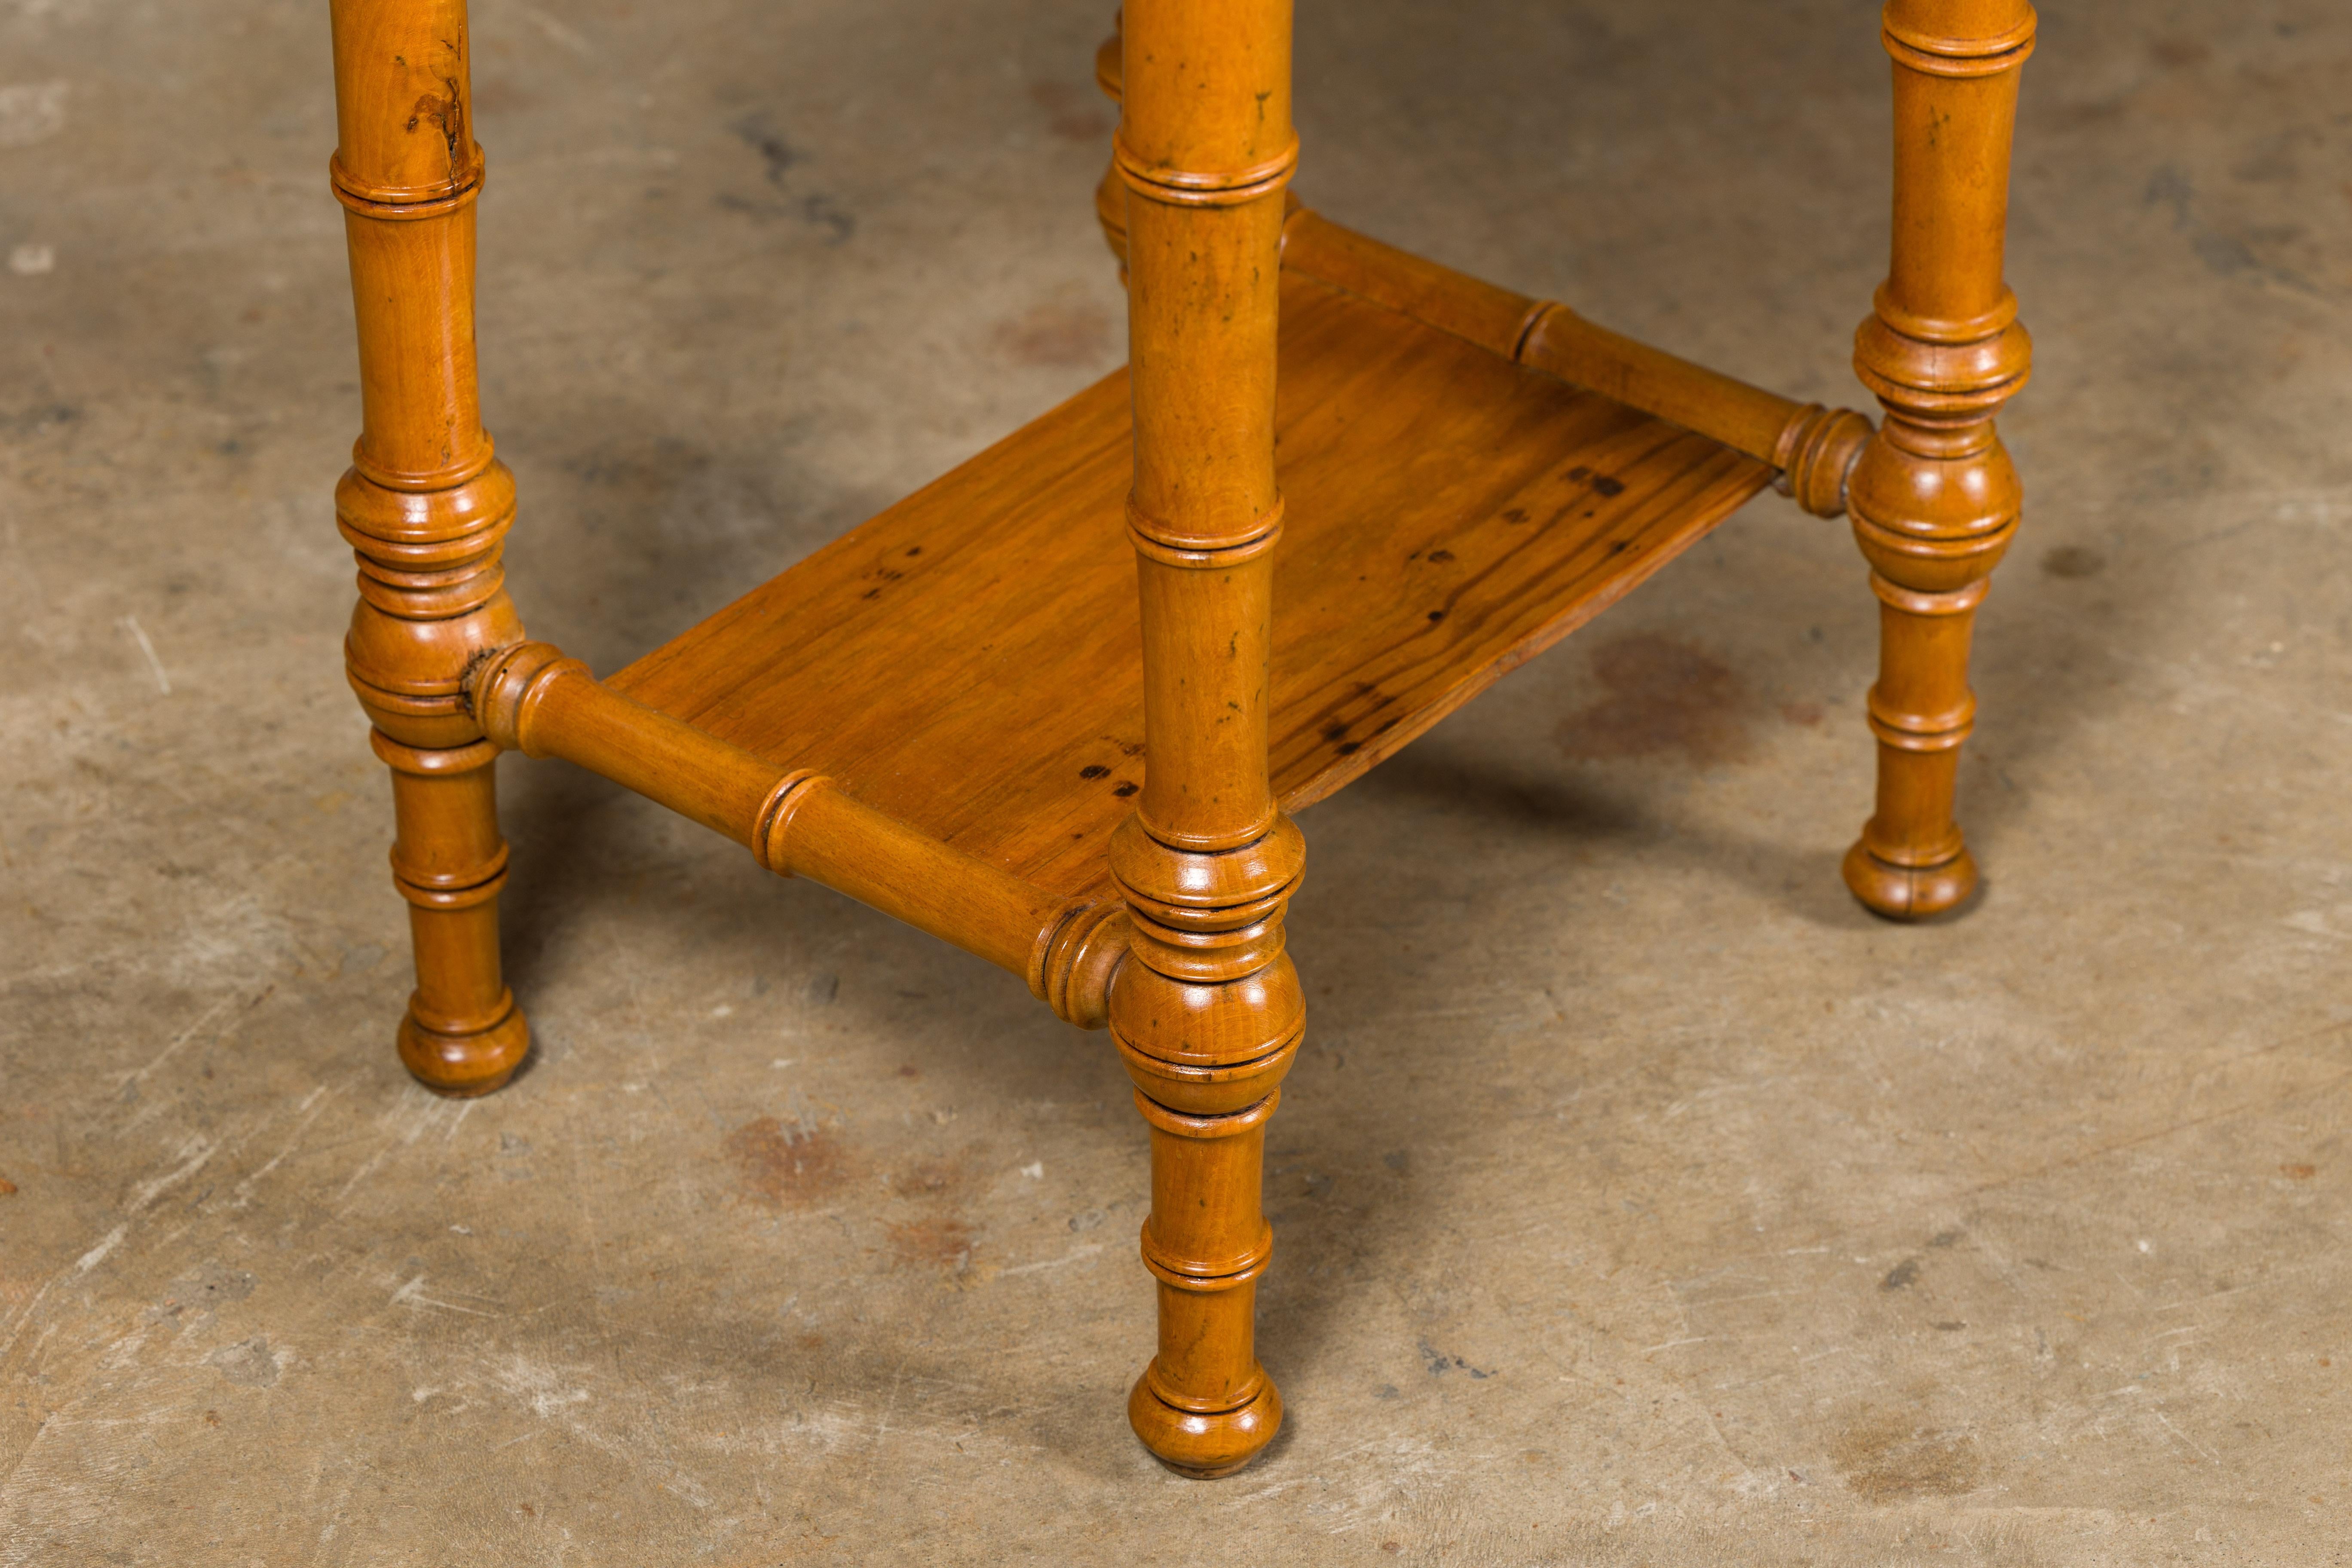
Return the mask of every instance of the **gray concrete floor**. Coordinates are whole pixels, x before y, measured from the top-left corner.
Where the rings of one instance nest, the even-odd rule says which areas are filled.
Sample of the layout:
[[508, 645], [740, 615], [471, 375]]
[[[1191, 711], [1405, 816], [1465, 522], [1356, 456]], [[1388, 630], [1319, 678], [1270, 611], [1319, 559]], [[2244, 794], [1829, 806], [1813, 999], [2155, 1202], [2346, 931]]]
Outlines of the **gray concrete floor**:
[[[505, 763], [512, 972], [539, 1039], [526, 1076], [482, 1103], [436, 1100], [400, 1072], [389, 1037], [409, 984], [402, 909], [386, 883], [387, 789], [339, 671], [352, 570], [328, 499], [358, 422], [321, 7], [312, 0], [14, 0], [0, 11], [0, 1564], [1043, 1563], [2316, 1564], [2352, 1557], [2352, 14], [2331, 0], [2053, 5], [2026, 83], [2011, 268], [2041, 347], [2037, 380], [2005, 425], [2030, 488], [2027, 526], [1984, 614], [1962, 805], [1989, 885], [1962, 919], [1901, 930], [1861, 914], [1834, 872], [1868, 803], [1874, 608], [1845, 531], [1767, 497], [1636, 598], [1306, 821], [1314, 868], [1292, 922], [1315, 1023], [1272, 1136], [1263, 1345], [1291, 1419], [1256, 1468], [1211, 1486], [1160, 1471], [1126, 1432], [1121, 1398], [1150, 1345], [1143, 1132], [1106, 1041], [1058, 1026], [1013, 982], [556, 764]], [[1087, 204], [1108, 129], [1088, 81], [1108, 2], [480, 0], [478, 21], [486, 408], [527, 498], [509, 562], [530, 626], [608, 671], [1114, 365], [1121, 301]], [[1339, 218], [1796, 395], [1853, 402], [1849, 335], [1884, 265], [1887, 73], [1867, 0], [1306, 1], [1298, 23], [1305, 195]]]

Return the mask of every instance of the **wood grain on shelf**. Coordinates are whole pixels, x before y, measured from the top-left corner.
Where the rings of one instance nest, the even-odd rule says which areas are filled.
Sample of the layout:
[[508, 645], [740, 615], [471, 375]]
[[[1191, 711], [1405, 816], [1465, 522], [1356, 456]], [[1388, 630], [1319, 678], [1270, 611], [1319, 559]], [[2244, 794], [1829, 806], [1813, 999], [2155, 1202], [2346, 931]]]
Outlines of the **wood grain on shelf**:
[[[1118, 372], [613, 677], [616, 689], [781, 765], [822, 767], [861, 799], [1058, 893], [1099, 888], [1105, 845], [1143, 778], [1140, 672], [1133, 559], [1122, 521], [1132, 458], [1127, 376]], [[1646, 578], [1770, 482], [1769, 466], [1303, 276], [1284, 279], [1277, 441], [1287, 521], [1276, 562], [1272, 769], [1286, 810], [1326, 797]]]

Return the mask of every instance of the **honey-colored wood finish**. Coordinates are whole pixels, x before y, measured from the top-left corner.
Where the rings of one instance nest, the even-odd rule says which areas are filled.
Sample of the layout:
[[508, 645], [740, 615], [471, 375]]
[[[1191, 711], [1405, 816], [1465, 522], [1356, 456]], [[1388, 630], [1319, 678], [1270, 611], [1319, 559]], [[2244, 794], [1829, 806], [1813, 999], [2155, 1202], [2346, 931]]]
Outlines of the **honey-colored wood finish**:
[[392, 855], [395, 885], [410, 903], [417, 986], [398, 1033], [400, 1057], [422, 1081], [447, 1094], [483, 1094], [502, 1085], [526, 1055], [529, 1030], [501, 977], [496, 909], [508, 854], [497, 825], [492, 770], [498, 750], [484, 740], [460, 689], [469, 662], [523, 636], [503, 585], [500, 549], [515, 511], [514, 484], [478, 420], [473, 342], [474, 211], [484, 167], [470, 129], [467, 18], [462, 0], [335, 0], [331, 7], [339, 128], [331, 185], [344, 208], [359, 338], [363, 429], [336, 497], [337, 521], [358, 555], [360, 598], [346, 643], [347, 677], [376, 729], [374, 749], [393, 770], [397, 839]]
[[1882, 668], [1867, 709], [1879, 744], [1877, 807], [1843, 866], [1846, 882], [1870, 909], [1893, 918], [1917, 919], [1954, 908], [1975, 888], [1979, 873], [1952, 815], [1958, 749], [1971, 730], [1975, 705], [1966, 677], [1975, 611], [2018, 525], [2021, 483], [1994, 428], [1994, 415], [2027, 379], [2032, 347], [2002, 272], [2011, 143], [2021, 68], [2033, 45], [2036, 15], [2026, 0], [1889, 0], [1882, 37], [1894, 63], [1895, 170], [1891, 270], [1857, 336], [1855, 371], [1883, 404], [1887, 418], [1850, 479], [1850, 516], [1882, 606]]
[[[1872, 431], [1867, 417], [1851, 411], [1795, 403], [1601, 328], [1559, 302], [1534, 300], [1444, 268], [1337, 225], [1303, 207], [1294, 194], [1285, 226], [1284, 265], [1639, 410], [1652, 414], [1771, 464], [1780, 473], [1774, 486], [1818, 515], [1834, 517], [1845, 511], [1845, 482]], [[1097, 191], [1096, 207], [1107, 240], [1127, 278], [1127, 193], [1115, 159]], [[1123, 100], [1122, 37], [1115, 32], [1097, 54], [1097, 82], [1115, 104]]]
[[492, 743], [533, 756], [560, 756], [621, 784], [751, 848], [760, 864], [782, 875], [804, 875], [1027, 978], [1034, 993], [1067, 1020], [1089, 1028], [1105, 1023], [1109, 980], [1124, 955], [1128, 937], [1123, 908], [1105, 900], [1057, 897], [993, 865], [978, 860], [853, 798], [824, 773], [767, 763], [703, 731], [629, 700], [547, 644], [521, 643], [476, 665], [467, 677], [468, 698]]
[[1153, 1202], [1140, 1238], [1144, 1261], [1159, 1282], [1159, 1349], [1130, 1394], [1129, 1417], [1139, 1436], [1164, 1463], [1197, 1476], [1222, 1475], [1249, 1461], [1277, 1432], [1281, 1397], [1255, 1354], [1255, 1282], [1269, 1264], [1273, 1237], [1259, 1204], [1265, 1128], [1305, 1030], [1304, 994], [1283, 941], [1286, 905], [1304, 872], [1304, 838], [1277, 807], [1268, 763], [1276, 552], [1284, 534], [1285, 502], [1276, 480], [1276, 397], [1283, 195], [1299, 153], [1290, 117], [1290, 0], [1129, 0], [1123, 58], [1127, 98], [1114, 157], [1127, 192], [1132, 475], [1125, 512], [1139, 588], [1145, 755], [1151, 759], [1132, 814], [1113, 831], [1109, 866], [1133, 921], [1131, 955], [1112, 982], [1108, 1024], [1151, 1131]]
[[1559, 302], [1534, 300], [1466, 277], [1345, 228], [1303, 207], [1295, 207], [1286, 226], [1284, 265], [1622, 405], [1651, 415], [1772, 466], [1775, 487], [1817, 515], [1835, 518], [1845, 511], [1847, 479], [1873, 431], [1868, 418], [1853, 411], [1796, 403], [1601, 328]]
[[[778, 765], [821, 765], [858, 797], [970, 854], [1069, 897], [1108, 891], [1107, 842], [1147, 778], [1136, 569], [1123, 527], [1133, 437], [1128, 372], [1118, 372], [612, 678], [616, 689]], [[1286, 518], [1275, 567], [1271, 768], [1283, 808], [1296, 811], [1341, 788], [1498, 678], [1613, 603], [1772, 481], [1768, 466], [1290, 270], [1283, 282], [1277, 416]]]
[[1062, 1018], [1109, 1031], [1150, 1132], [1153, 1198], [1140, 1248], [1159, 1288], [1159, 1347], [1129, 1394], [1129, 1420], [1153, 1454], [1188, 1475], [1220, 1476], [1249, 1462], [1279, 1428], [1282, 1400], [1255, 1353], [1255, 1289], [1272, 1255], [1260, 1192], [1265, 1131], [1307, 1024], [1283, 925], [1305, 858], [1291, 813], [1332, 793], [1641, 584], [1769, 484], [1822, 517], [1850, 515], [1885, 609], [1883, 670], [1870, 706], [1881, 749], [1879, 807], [1845, 868], [1864, 901], [1894, 916], [1949, 908], [1975, 877], [1950, 816], [1953, 759], [1969, 725], [1969, 621], [2017, 518], [2017, 485], [1990, 420], [2025, 375], [2027, 345], [2000, 270], [2009, 127], [2032, 17], [2023, 0], [1891, 0], [1885, 32], [1895, 61], [1897, 157], [1894, 264], [1856, 357], [1888, 420], [1792, 402], [1606, 331], [1570, 310], [1440, 268], [1321, 218], [1292, 198], [1288, 0], [1135, 0], [1097, 68], [1122, 118], [1097, 210], [1129, 284], [1131, 363], [604, 681], [522, 631], [499, 567], [515, 491], [478, 420], [473, 364], [473, 212], [484, 165], [471, 136], [461, 0], [332, 0], [340, 135], [332, 184], [348, 214], [364, 423], [336, 509], [362, 568], [347, 667], [394, 781], [394, 881], [412, 907], [418, 984], [397, 1039], [408, 1069], [442, 1093], [488, 1092], [521, 1062], [529, 1033], [500, 976], [495, 907], [506, 870], [492, 777], [500, 750], [571, 760], [744, 844], [768, 869], [819, 881], [1017, 973]]

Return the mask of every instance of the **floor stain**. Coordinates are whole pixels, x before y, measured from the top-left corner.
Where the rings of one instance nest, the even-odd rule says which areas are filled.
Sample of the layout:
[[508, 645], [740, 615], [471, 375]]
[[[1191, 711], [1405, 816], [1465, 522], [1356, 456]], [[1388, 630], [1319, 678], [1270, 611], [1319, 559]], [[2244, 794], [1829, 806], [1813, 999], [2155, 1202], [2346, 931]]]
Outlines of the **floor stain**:
[[1048, 131], [1059, 139], [1083, 143], [1107, 141], [1113, 128], [1108, 103], [1096, 89], [1059, 81], [1045, 81], [1034, 84], [1029, 90], [1032, 100], [1046, 112]]
[[1850, 1488], [1868, 1501], [1881, 1503], [1926, 1497], [1956, 1496], [1976, 1489], [1983, 1466], [1972, 1436], [1926, 1428], [1902, 1412], [1867, 1412], [1832, 1442], [1831, 1458]]
[[278, 1361], [271, 1352], [266, 1337], [257, 1336], [214, 1352], [208, 1359], [226, 1381], [238, 1385], [264, 1387], [272, 1385], [278, 1381], [279, 1371]]
[[1696, 647], [1659, 634], [1636, 632], [1604, 645], [1592, 655], [1592, 668], [1608, 694], [1603, 700], [1562, 721], [1554, 736], [1563, 753], [1574, 760], [1600, 760], [1680, 753], [1695, 765], [1703, 767], [1746, 761], [1753, 752], [1743, 686], [1732, 668]]
[[2096, 550], [2076, 545], [2060, 545], [2046, 551], [2041, 558], [2040, 568], [2044, 574], [2063, 579], [2083, 579], [2097, 574], [2105, 565], [2105, 557]]
[[1480, 1368], [1473, 1365], [1461, 1356], [1449, 1354], [1436, 1348], [1427, 1337], [1421, 1337], [1416, 1343], [1431, 1375], [1441, 1375], [1454, 1370], [1465, 1371], [1472, 1379], [1484, 1380], [1494, 1375], [1495, 1369]]
[[173, 1284], [168, 1300], [173, 1307], [191, 1305], [208, 1310], [250, 1297], [257, 1283], [257, 1277], [250, 1271], [229, 1268], [214, 1260], [208, 1260], [195, 1270]]
[[1092, 365], [1106, 360], [1112, 352], [1111, 320], [1106, 311], [1092, 303], [1047, 302], [998, 323], [994, 334], [995, 347], [1018, 364], [1044, 367], [1076, 367]]
[[899, 1261], [909, 1265], [935, 1267], [958, 1275], [969, 1268], [975, 1242], [971, 1225], [954, 1216], [933, 1216], [888, 1225], [887, 1232], [893, 1250]]
[[893, 1173], [889, 1180], [889, 1189], [896, 1196], [915, 1198], [942, 1196], [964, 1184], [969, 1174], [967, 1163], [962, 1158], [942, 1158], [922, 1162], [906, 1170]]
[[833, 1131], [796, 1121], [788, 1124], [772, 1116], [758, 1118], [728, 1134], [721, 1148], [736, 1166], [740, 1186], [747, 1197], [771, 1208], [805, 1207], [840, 1191], [849, 1180], [849, 1158]]

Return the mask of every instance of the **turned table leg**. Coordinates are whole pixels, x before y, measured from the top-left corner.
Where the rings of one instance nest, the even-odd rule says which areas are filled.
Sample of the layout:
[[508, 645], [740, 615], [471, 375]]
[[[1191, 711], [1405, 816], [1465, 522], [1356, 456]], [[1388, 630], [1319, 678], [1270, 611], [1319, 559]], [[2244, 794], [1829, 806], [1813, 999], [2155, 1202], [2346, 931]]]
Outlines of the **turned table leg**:
[[2013, 537], [2021, 504], [2019, 479], [1994, 428], [1994, 415], [2027, 379], [2031, 346], [2002, 271], [2011, 144], [2021, 67], [2033, 47], [2034, 14], [2027, 0], [1889, 0], [1883, 37], [1894, 62], [1895, 160], [1891, 270], [1857, 336], [1856, 372], [1883, 404], [1887, 418], [1857, 463], [1849, 483], [1849, 513], [1882, 607], [1881, 673], [1869, 699], [1870, 725], [1878, 740], [1877, 807], [1843, 864], [1844, 879], [1865, 906], [1889, 918], [1917, 919], [1954, 908], [1974, 889], [1978, 871], [1952, 815], [1958, 750], [1971, 729], [1974, 703], [1966, 680], [1973, 620], [1990, 573]]
[[1130, 1423], [1151, 1451], [1181, 1472], [1209, 1477], [1241, 1468], [1276, 1435], [1282, 1405], [1255, 1354], [1255, 1287], [1272, 1249], [1260, 1200], [1264, 1128], [1304, 1031], [1304, 996], [1284, 947], [1283, 911], [1303, 872], [1303, 839], [1276, 807], [1266, 767], [1273, 554], [1282, 526], [1273, 444], [1277, 277], [1284, 191], [1297, 153], [1289, 111], [1290, 6], [1286, 0], [1129, 0], [1124, 37], [1125, 107], [1115, 157], [1126, 193], [1136, 469], [1128, 516], [1139, 569], [1148, 768], [1137, 811], [1113, 836], [1111, 868], [1135, 920], [1131, 955], [1112, 984], [1108, 1019], [1151, 1130], [1153, 1200], [1141, 1249], [1159, 1287], [1160, 1348], [1129, 1398]]
[[375, 752], [392, 768], [397, 837], [393, 857], [395, 884], [410, 903], [417, 986], [397, 1036], [401, 1060], [427, 1087], [457, 1096], [490, 1092], [509, 1078], [528, 1049], [528, 1029], [500, 976], [495, 904], [508, 855], [497, 826], [492, 768], [496, 754], [469, 713], [461, 683], [474, 661], [524, 637], [503, 585], [500, 549], [515, 511], [514, 484], [479, 422], [474, 357], [474, 204], [484, 179], [481, 154], [471, 135], [466, 11], [462, 0], [332, 0], [339, 126], [331, 184], [345, 211], [358, 330], [364, 427], [336, 497], [339, 525], [358, 556], [360, 598], [346, 643], [347, 677], [375, 727]]
[[[1107, 243], [1118, 262], [1121, 283], [1128, 281], [1127, 210], [1127, 187], [1115, 156], [1097, 186], [1095, 201], [1097, 220]], [[1117, 109], [1123, 99], [1123, 15], [1115, 16], [1114, 33], [1097, 49], [1096, 78], [1097, 87]]]

